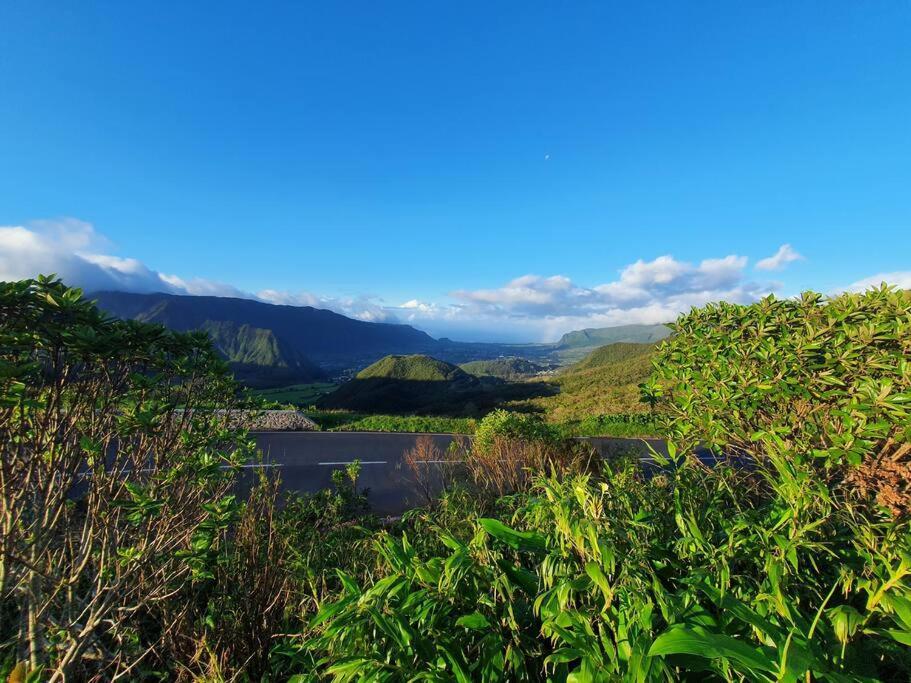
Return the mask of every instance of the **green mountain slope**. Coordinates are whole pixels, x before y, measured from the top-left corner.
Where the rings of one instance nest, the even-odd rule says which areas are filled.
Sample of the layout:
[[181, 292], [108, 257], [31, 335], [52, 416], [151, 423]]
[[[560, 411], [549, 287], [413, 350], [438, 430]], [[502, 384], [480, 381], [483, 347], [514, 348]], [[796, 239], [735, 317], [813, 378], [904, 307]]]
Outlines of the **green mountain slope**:
[[592, 369], [615, 364], [623, 364], [634, 366], [636, 365], [630, 362], [643, 356], [649, 356], [655, 348], [655, 344], [646, 344], [618, 342], [596, 348], [578, 363], [563, 371], [562, 375], [572, 375]]
[[632, 324], [603, 328], [590, 328], [574, 331], [564, 334], [557, 344], [557, 347], [562, 349], [599, 346], [620, 342], [637, 343], [646, 343], [658, 341], [670, 335], [671, 330], [664, 324], [648, 325]]
[[313, 381], [325, 377], [326, 373], [306, 357], [278, 339], [272, 331], [230, 321], [206, 321], [200, 328], [209, 333], [216, 348], [228, 361], [237, 378], [254, 387], [269, 386], [304, 381]]
[[98, 292], [91, 295], [102, 309], [117, 317], [158, 323], [179, 331], [201, 329], [209, 332], [217, 349], [231, 362], [239, 379], [254, 386], [277, 385], [311, 381], [348, 368], [366, 365], [390, 353], [411, 353], [432, 350], [439, 344], [432, 337], [409, 326], [354, 320], [330, 311], [306, 307], [275, 305], [251, 300], [221, 297]]
[[618, 343], [626, 343], [641, 344], [654, 343], [669, 336], [672, 331], [665, 325], [641, 325], [636, 324], [602, 328], [591, 328], [569, 332], [560, 339], [555, 346], [555, 354], [562, 364], [570, 364], [581, 360], [596, 348], [606, 345]]
[[482, 377], [493, 377], [513, 381], [533, 376], [547, 367], [520, 357], [511, 357], [488, 360], [474, 361], [460, 365], [461, 369], [472, 375]]
[[390, 355], [369, 366], [357, 374], [356, 379], [363, 379], [379, 378], [393, 380], [430, 382], [465, 382], [470, 380], [467, 374], [459, 368], [449, 363], [424, 355]]
[[560, 393], [536, 399], [533, 403], [548, 413], [550, 418], [556, 420], [577, 420], [594, 415], [645, 412], [647, 408], [639, 402], [638, 384], [645, 380], [651, 373], [651, 359], [655, 344], [639, 344], [617, 343], [601, 347], [592, 352], [581, 361], [568, 367], [550, 381]]
[[425, 355], [388, 356], [362, 371], [353, 379], [322, 399], [319, 404], [322, 408], [334, 408], [373, 413], [417, 414], [424, 415], [447, 415], [455, 417], [476, 417], [508, 401], [531, 400], [555, 389], [541, 382], [507, 382], [494, 377], [476, 377], [449, 363]]

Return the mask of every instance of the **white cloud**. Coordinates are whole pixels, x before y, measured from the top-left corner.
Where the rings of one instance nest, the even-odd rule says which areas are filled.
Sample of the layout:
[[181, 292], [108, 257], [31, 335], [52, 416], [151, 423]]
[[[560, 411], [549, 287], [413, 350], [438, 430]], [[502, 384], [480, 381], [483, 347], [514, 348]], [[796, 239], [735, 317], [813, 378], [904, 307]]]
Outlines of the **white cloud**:
[[0, 280], [16, 280], [54, 272], [65, 281], [88, 290], [116, 289], [141, 292], [165, 291], [170, 292], [181, 291], [163, 279], [161, 275], [136, 260], [106, 255], [96, 250], [109, 246], [106, 239], [96, 233], [90, 224], [73, 219], [63, 219], [55, 221], [40, 221], [24, 226], [0, 226]]
[[372, 322], [394, 323], [398, 321], [393, 311], [383, 305], [382, 300], [377, 297], [364, 296], [352, 297], [338, 297], [320, 296], [307, 292], [293, 292], [265, 289], [258, 292], [253, 296], [248, 297], [275, 304], [298, 306], [307, 306], [335, 311], [356, 319]]
[[877, 287], [884, 283], [903, 289], [911, 289], [911, 271], [894, 271], [896, 272], [881, 273], [862, 279], [846, 287], [840, 291], [861, 292], [871, 288]]
[[712, 301], [751, 302], [779, 288], [778, 283], [758, 283], [747, 280], [744, 272], [748, 262], [746, 257], [735, 255], [706, 259], [696, 264], [680, 261], [668, 254], [649, 261], [639, 260], [622, 269], [617, 279], [592, 287], [577, 285], [565, 276], [528, 275], [515, 279], [496, 289], [462, 290], [452, 293], [461, 302], [460, 317], [473, 323], [485, 322], [491, 326], [506, 319], [510, 328], [524, 330], [527, 338], [546, 340], [554, 339], [567, 330], [635, 323], [658, 323], [671, 321], [682, 312]]
[[760, 260], [756, 264], [756, 269], [770, 271], [782, 270], [788, 263], [804, 259], [804, 257], [794, 249], [791, 245], [786, 243], [780, 246], [774, 255]]
[[364, 321], [408, 323], [427, 330], [432, 334], [464, 339], [528, 341], [556, 339], [567, 330], [633, 323], [657, 323], [670, 321], [683, 311], [713, 301], [750, 302], [779, 287], [774, 283], [755, 283], [746, 278], [747, 257], [736, 255], [706, 259], [694, 264], [663, 255], [649, 261], [639, 260], [622, 268], [616, 278], [595, 286], [582, 286], [564, 275], [524, 275], [495, 288], [456, 291], [449, 302], [437, 302], [414, 298], [395, 306], [375, 296], [332, 297], [303, 291], [293, 292], [265, 289], [252, 294], [225, 283], [198, 278], [186, 278], [156, 271], [137, 259], [111, 255], [112, 245], [86, 223], [69, 218], [0, 228], [0, 280], [15, 280], [54, 272], [69, 284], [93, 291], [108, 289], [128, 291], [241, 297], [275, 303], [329, 309]]

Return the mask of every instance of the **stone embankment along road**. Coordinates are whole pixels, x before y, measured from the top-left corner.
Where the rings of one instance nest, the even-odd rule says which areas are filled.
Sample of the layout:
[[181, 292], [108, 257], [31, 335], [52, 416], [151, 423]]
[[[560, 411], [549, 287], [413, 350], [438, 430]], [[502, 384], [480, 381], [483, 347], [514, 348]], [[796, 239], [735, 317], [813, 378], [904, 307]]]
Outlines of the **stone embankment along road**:
[[[230, 410], [217, 410], [214, 414], [226, 416], [227, 425], [232, 428], [245, 429], [252, 432], [284, 432], [319, 431], [319, 426], [302, 411], [292, 410], [251, 410], [234, 409]], [[184, 411], [176, 411], [180, 414]]]
[[301, 411], [293, 410], [267, 410], [263, 411], [241, 410], [229, 410], [227, 415], [229, 423], [233, 426], [239, 426], [250, 431], [315, 431], [319, 429], [318, 425]]

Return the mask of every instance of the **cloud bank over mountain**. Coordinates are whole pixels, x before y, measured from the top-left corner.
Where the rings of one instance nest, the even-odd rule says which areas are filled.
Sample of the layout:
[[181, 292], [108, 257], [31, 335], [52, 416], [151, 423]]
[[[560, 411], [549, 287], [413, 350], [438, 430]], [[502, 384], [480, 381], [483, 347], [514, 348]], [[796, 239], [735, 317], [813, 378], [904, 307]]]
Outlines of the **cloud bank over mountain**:
[[[159, 272], [138, 259], [111, 255], [114, 246], [89, 223], [70, 218], [11, 226], [0, 226], [0, 280], [15, 280], [54, 272], [69, 284], [91, 291], [106, 290], [242, 297], [278, 304], [326, 308], [363, 321], [411, 323], [436, 335], [467, 339], [514, 340], [554, 340], [567, 330], [635, 323], [658, 323], [672, 320], [682, 311], [714, 301], [745, 303], [782, 290], [779, 282], [754, 279], [748, 275], [749, 261], [746, 256], [731, 254], [690, 263], [665, 254], [650, 260], [640, 259], [622, 268], [616, 277], [590, 287], [563, 275], [523, 275], [494, 288], [464, 289], [451, 292], [446, 301], [429, 301], [416, 297], [395, 306], [375, 296], [340, 297], [265, 289], [252, 293], [223, 282]], [[778, 271], [803, 258], [790, 244], [784, 244], [771, 256], [756, 262], [755, 271]], [[895, 272], [875, 275], [843, 288], [856, 291], [886, 281], [900, 286], [911, 287], [911, 272]]]

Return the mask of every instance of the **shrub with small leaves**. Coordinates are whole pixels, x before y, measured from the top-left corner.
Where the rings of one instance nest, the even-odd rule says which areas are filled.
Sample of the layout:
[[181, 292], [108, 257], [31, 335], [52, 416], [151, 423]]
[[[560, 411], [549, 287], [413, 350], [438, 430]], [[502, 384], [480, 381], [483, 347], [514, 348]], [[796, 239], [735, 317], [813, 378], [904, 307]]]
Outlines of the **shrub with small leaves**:
[[785, 447], [794, 459], [808, 459], [820, 470], [840, 478], [848, 468], [862, 468], [849, 475], [861, 490], [877, 495], [882, 503], [900, 515], [911, 511], [911, 321], [911, 292], [883, 287], [862, 293], [850, 293], [827, 299], [814, 292], [783, 301], [770, 296], [752, 305], [712, 304], [683, 316], [672, 325], [675, 334], [661, 345], [654, 361], [655, 377], [643, 387], [644, 396], [669, 416], [668, 431], [681, 443], [701, 442], [730, 452], [738, 451], [763, 459], [771, 448]]

